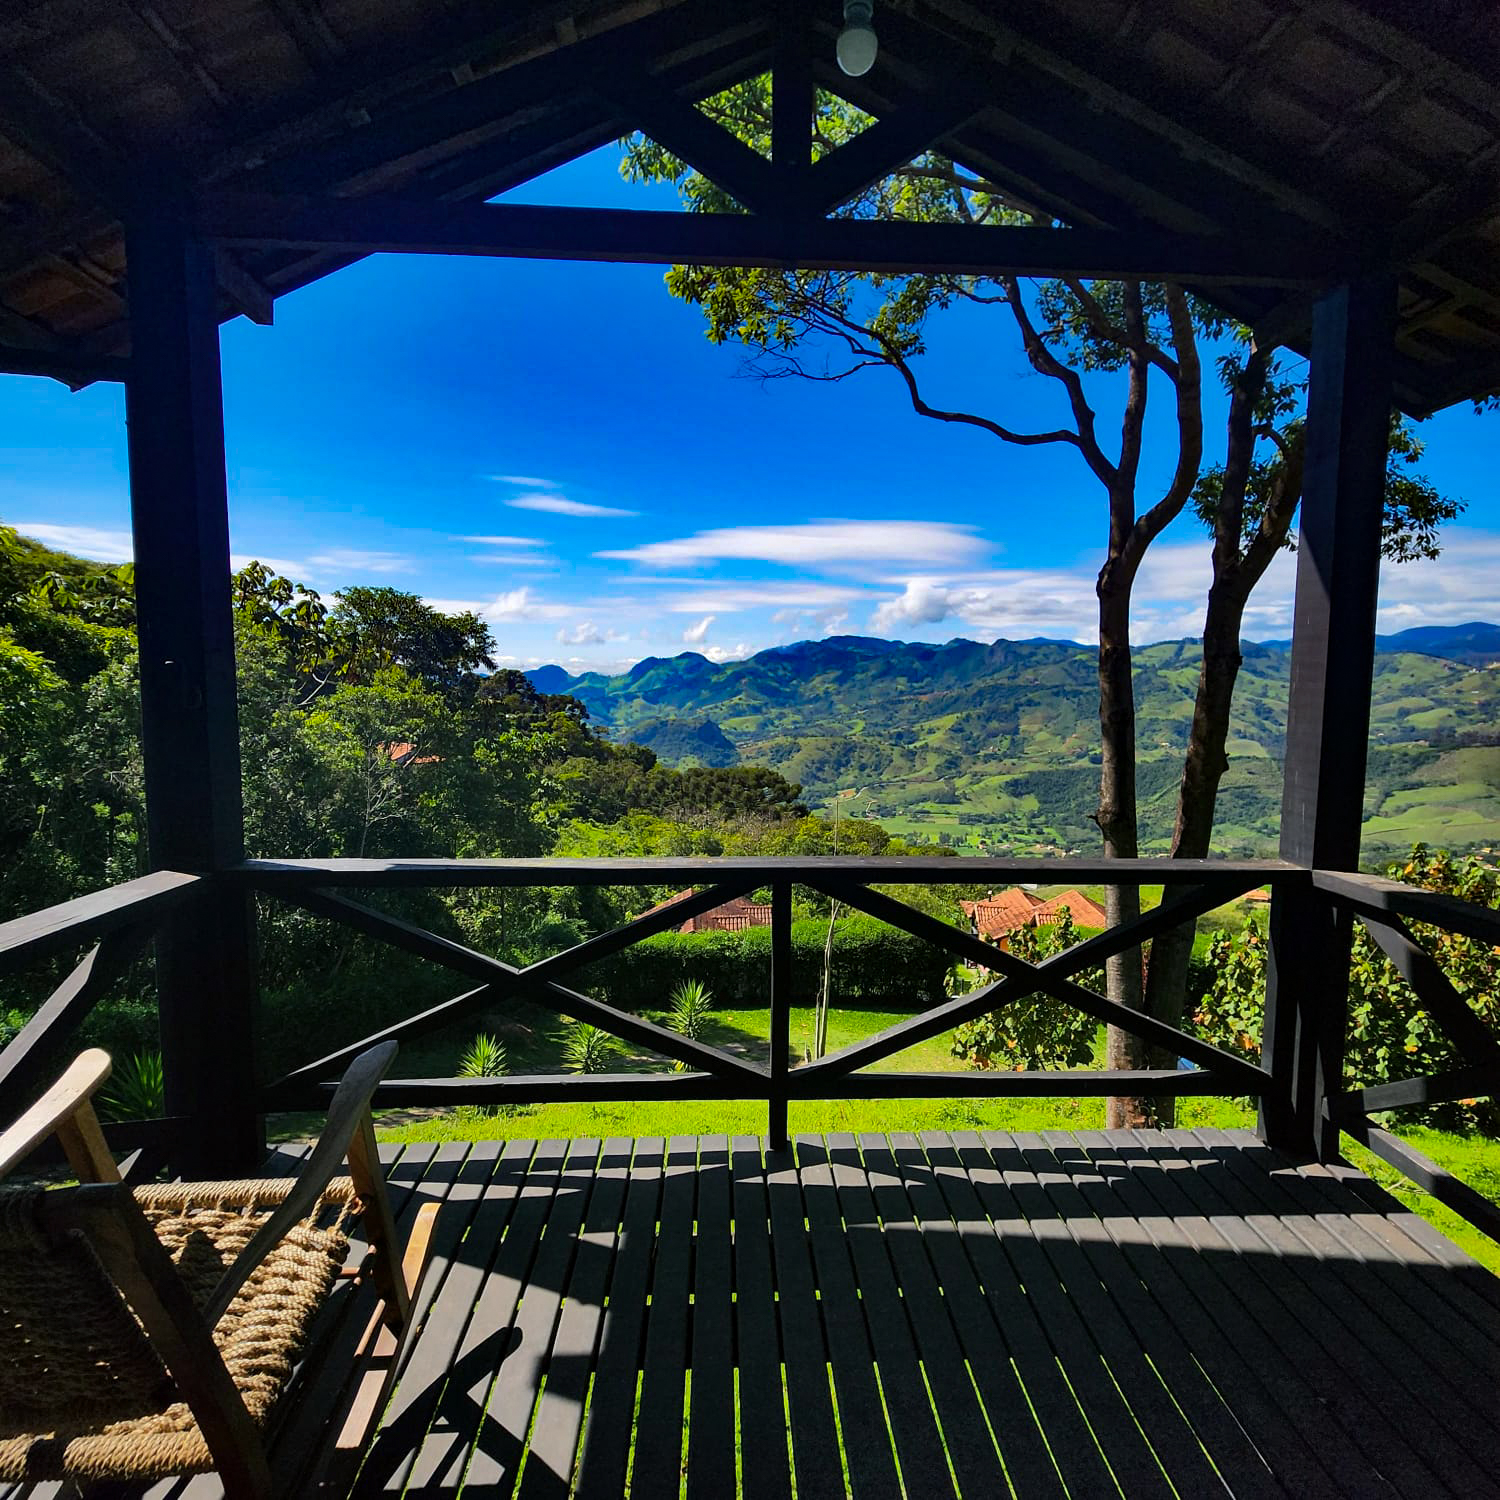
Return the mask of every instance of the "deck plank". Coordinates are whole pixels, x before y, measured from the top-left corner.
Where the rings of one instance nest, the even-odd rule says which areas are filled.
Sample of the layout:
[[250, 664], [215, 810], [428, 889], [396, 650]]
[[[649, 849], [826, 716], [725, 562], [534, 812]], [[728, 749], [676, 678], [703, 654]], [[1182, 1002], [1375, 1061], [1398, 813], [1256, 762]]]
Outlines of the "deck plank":
[[769, 1247], [769, 1215], [765, 1176], [764, 1143], [755, 1137], [736, 1136], [731, 1144], [732, 1202], [735, 1225], [733, 1260], [736, 1294], [735, 1349], [739, 1375], [738, 1405], [740, 1433], [749, 1436], [754, 1461], [741, 1464], [740, 1488], [748, 1500], [791, 1500], [790, 1466], [785, 1438], [786, 1420], [772, 1262]]
[[857, 1500], [900, 1500], [902, 1489], [876, 1374], [873, 1350], [837, 1200], [837, 1192], [822, 1138], [803, 1136], [796, 1141], [799, 1175], [809, 1230], [809, 1245], [813, 1258], [850, 1488]]
[[733, 1494], [736, 1482], [736, 1433], [734, 1377], [734, 1314], [732, 1264], [732, 1197], [727, 1136], [711, 1136], [698, 1143], [696, 1228], [693, 1240], [690, 1415], [688, 1424], [687, 1495], [705, 1500]]
[[637, 1141], [601, 1334], [597, 1365], [585, 1425], [576, 1489], [579, 1500], [618, 1500], [625, 1492], [631, 1449], [637, 1384], [661, 1186], [664, 1144], [658, 1137]]
[[560, 1500], [568, 1494], [618, 1239], [621, 1213], [629, 1177], [632, 1143], [626, 1138], [612, 1138], [604, 1144], [571, 1275], [565, 1290], [565, 1300], [548, 1367], [546, 1386], [540, 1399], [519, 1492], [523, 1500]]
[[631, 1491], [647, 1495], [673, 1495], [680, 1489], [684, 1434], [685, 1384], [688, 1355], [693, 1227], [697, 1180], [696, 1142], [692, 1138], [672, 1137], [668, 1146], [648, 1311], [631, 1482]]
[[406, 1492], [409, 1496], [442, 1496], [458, 1490], [474, 1453], [491, 1437], [485, 1408], [495, 1375], [513, 1349], [510, 1325], [527, 1286], [530, 1269], [551, 1209], [569, 1142], [540, 1141], [531, 1156], [498, 1251], [483, 1281], [430, 1428], [415, 1457]]
[[833, 1133], [826, 1138], [826, 1155], [830, 1166], [874, 1350], [882, 1392], [906, 1491], [928, 1496], [952, 1495], [955, 1489], [938, 1423], [875, 1205], [851, 1134]]
[[463, 1166], [439, 1220], [432, 1261], [422, 1299], [427, 1314], [401, 1373], [378, 1435], [363, 1465], [356, 1491], [361, 1498], [377, 1492], [403, 1494], [417, 1455], [433, 1420], [444, 1387], [533, 1150], [532, 1141], [480, 1143], [497, 1149], [473, 1152]]
[[801, 1189], [795, 1161], [790, 1154], [778, 1154], [767, 1168], [771, 1244], [778, 1295], [778, 1318], [785, 1371], [793, 1470], [799, 1495], [831, 1495], [843, 1491], [844, 1478], [830, 1389], [828, 1349]]

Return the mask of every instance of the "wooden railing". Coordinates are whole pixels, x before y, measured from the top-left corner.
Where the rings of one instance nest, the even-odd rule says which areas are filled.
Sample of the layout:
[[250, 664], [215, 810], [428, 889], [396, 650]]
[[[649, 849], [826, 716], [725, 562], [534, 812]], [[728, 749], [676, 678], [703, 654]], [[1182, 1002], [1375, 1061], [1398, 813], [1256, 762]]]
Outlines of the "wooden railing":
[[[504, 1105], [562, 1100], [757, 1100], [766, 1103], [771, 1146], [785, 1146], [790, 1101], [808, 1099], [1236, 1095], [1260, 1100], [1263, 1136], [1302, 1154], [1331, 1158], [1343, 1130], [1486, 1232], [1500, 1239], [1500, 1209], [1369, 1119], [1382, 1110], [1494, 1095], [1500, 1086], [1500, 1043], [1405, 928], [1412, 919], [1500, 946], [1500, 913], [1374, 877], [1303, 869], [1278, 861], [1005, 861], [795, 858], [749, 859], [252, 861], [212, 877], [161, 872], [0, 926], [0, 979], [40, 960], [88, 948], [83, 958], [0, 1056], [0, 1113], [14, 1113], [62, 1059], [81, 1021], [168, 916], [179, 925], [194, 903], [229, 887], [297, 907], [467, 978], [469, 989], [263, 1084], [248, 1107], [260, 1112], [321, 1106], [347, 1061], [377, 1040], [410, 1040], [518, 997], [675, 1061], [679, 1071], [392, 1079], [381, 1085], [377, 1105]], [[798, 1067], [790, 1060], [792, 888], [810, 889], [904, 931], [995, 977], [979, 989], [929, 1006], [886, 1030]], [[696, 1041], [565, 983], [579, 971], [735, 898], [770, 889], [769, 1046], [765, 1063]], [[1271, 972], [1260, 1063], [1229, 1052], [1162, 1020], [1122, 1006], [1079, 981], [1078, 975], [1264, 885], [1272, 889]], [[699, 888], [692, 894], [530, 965], [515, 966], [354, 898], [351, 892], [416, 888], [605, 886]], [[1143, 1070], [912, 1072], [870, 1067], [1027, 994], [1040, 991], [1195, 1065]], [[877, 889], [953, 882], [1163, 884], [1166, 895], [1158, 907], [1038, 963], [1027, 962]], [[1446, 1073], [1348, 1090], [1343, 1084], [1348, 930], [1360, 920], [1460, 1052], [1464, 1066]], [[111, 1131], [122, 1142], [161, 1149], [192, 1121], [164, 1118]]]

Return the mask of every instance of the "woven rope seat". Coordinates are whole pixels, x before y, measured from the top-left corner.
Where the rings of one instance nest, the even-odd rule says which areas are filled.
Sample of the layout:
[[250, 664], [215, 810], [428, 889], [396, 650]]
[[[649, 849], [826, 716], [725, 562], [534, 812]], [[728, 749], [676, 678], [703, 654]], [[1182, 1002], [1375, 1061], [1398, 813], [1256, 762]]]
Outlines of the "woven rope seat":
[[[58, 1243], [41, 1230], [38, 1215], [43, 1189], [0, 1187], [0, 1448], [0, 1481], [151, 1479], [209, 1471], [216, 1466], [195, 1420], [142, 1329], [87, 1242], [76, 1231]], [[362, 1206], [348, 1177], [330, 1181], [315, 1207], [251, 1273], [212, 1333], [251, 1418], [262, 1430], [289, 1379], [312, 1320], [347, 1258], [350, 1221]], [[139, 1187], [133, 1194], [199, 1308], [204, 1307], [224, 1273], [295, 1183], [268, 1179]]]

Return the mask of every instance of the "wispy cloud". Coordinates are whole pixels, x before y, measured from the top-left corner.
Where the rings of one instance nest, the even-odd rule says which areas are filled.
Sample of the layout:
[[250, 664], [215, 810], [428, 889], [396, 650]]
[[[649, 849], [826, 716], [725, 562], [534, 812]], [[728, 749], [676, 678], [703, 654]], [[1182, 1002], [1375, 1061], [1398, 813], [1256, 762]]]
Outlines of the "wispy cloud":
[[89, 560], [113, 563], [129, 562], [133, 555], [132, 537], [129, 531], [21, 520], [11, 523], [15, 530], [48, 546]]
[[803, 582], [786, 581], [709, 583], [687, 579], [661, 579], [655, 581], [669, 587], [685, 586], [690, 592], [660, 597], [656, 607], [671, 613], [702, 614], [727, 614], [764, 608], [816, 611], [867, 601], [872, 597], [868, 590], [837, 584], [827, 584], [814, 580]]
[[529, 489], [538, 488], [542, 489], [557, 488], [557, 482], [552, 479], [530, 476], [494, 474], [487, 477], [493, 481], [524, 487]]
[[682, 638], [685, 643], [694, 644], [702, 643], [705, 639], [708, 631], [717, 617], [711, 614], [704, 617], [696, 623], [688, 627], [683, 631]]
[[552, 568], [556, 566], [556, 560], [549, 555], [540, 555], [529, 553], [508, 553], [498, 552], [473, 555], [469, 560], [476, 563], [535, 568]]
[[524, 536], [504, 535], [465, 535], [454, 539], [464, 542], [482, 546], [510, 548], [540, 548], [548, 545], [544, 539]]
[[504, 501], [507, 506], [518, 509], [577, 517], [626, 517], [638, 515], [637, 511], [574, 500], [558, 494], [542, 493], [527, 493]]
[[698, 532], [692, 536], [645, 544], [633, 548], [598, 552], [596, 556], [662, 567], [691, 567], [722, 560], [756, 561], [835, 571], [892, 563], [933, 567], [957, 567], [976, 562], [991, 546], [970, 526], [944, 522], [823, 520], [799, 524], [731, 527]]
[[408, 555], [393, 552], [340, 548], [335, 548], [309, 556], [308, 562], [314, 569], [383, 575], [409, 572], [413, 571], [413, 561]]

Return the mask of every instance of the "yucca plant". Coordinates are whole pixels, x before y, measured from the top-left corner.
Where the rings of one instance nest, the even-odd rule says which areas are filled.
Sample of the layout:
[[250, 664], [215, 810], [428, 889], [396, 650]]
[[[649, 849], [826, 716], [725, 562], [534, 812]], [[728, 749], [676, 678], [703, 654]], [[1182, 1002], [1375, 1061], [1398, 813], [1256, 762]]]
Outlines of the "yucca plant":
[[563, 1042], [563, 1057], [568, 1070], [578, 1073], [596, 1073], [605, 1071], [615, 1052], [616, 1042], [610, 1034], [591, 1024], [581, 1021], [572, 1021], [566, 1029]]
[[[701, 1041], [712, 1016], [712, 993], [700, 980], [684, 980], [669, 995], [671, 1009], [666, 1021], [667, 1025], [688, 1040]], [[675, 1065], [677, 1071], [685, 1071], [688, 1065], [680, 1059]]]
[[150, 1051], [133, 1055], [115, 1064], [108, 1089], [100, 1095], [100, 1112], [105, 1118], [118, 1121], [155, 1119], [165, 1114], [165, 1090], [163, 1061], [161, 1051]]
[[[465, 1078], [497, 1078], [505, 1075], [509, 1068], [507, 1052], [503, 1043], [490, 1033], [477, 1034], [460, 1060], [457, 1069], [457, 1076]], [[458, 1108], [457, 1115], [460, 1119], [492, 1118], [499, 1113], [498, 1107], [463, 1105]]]

